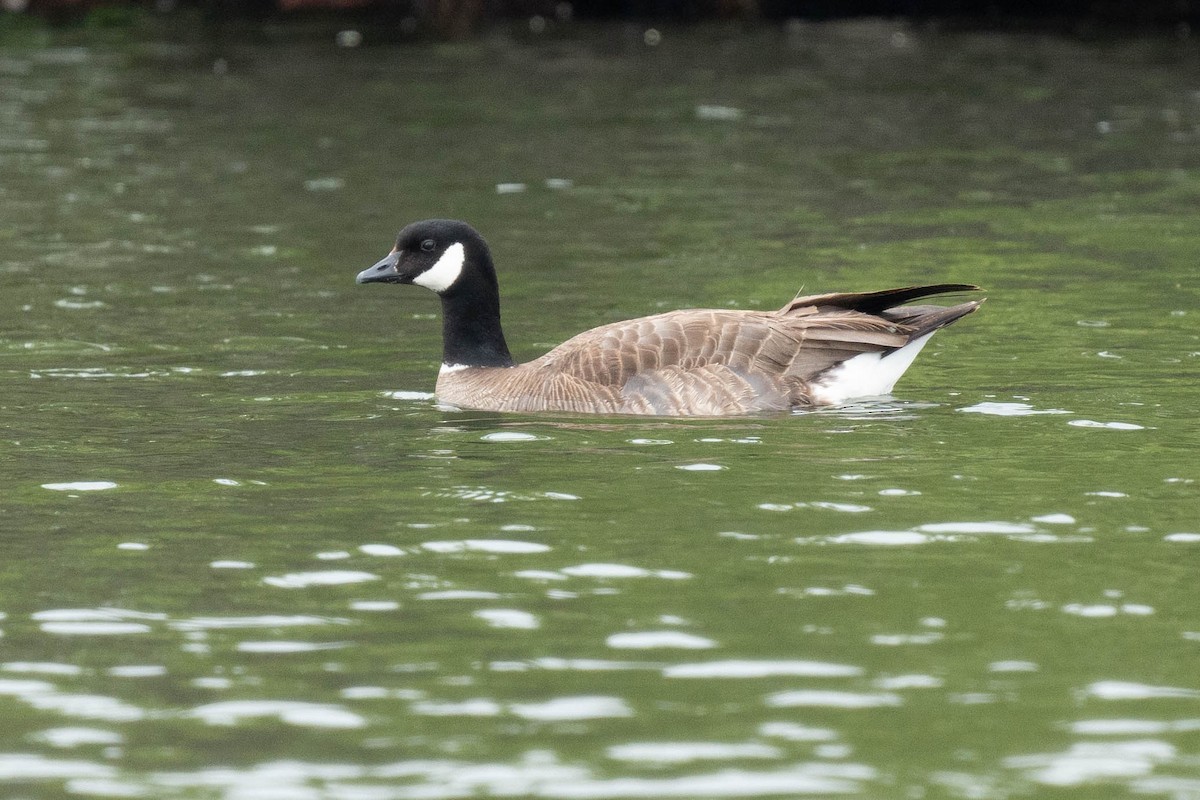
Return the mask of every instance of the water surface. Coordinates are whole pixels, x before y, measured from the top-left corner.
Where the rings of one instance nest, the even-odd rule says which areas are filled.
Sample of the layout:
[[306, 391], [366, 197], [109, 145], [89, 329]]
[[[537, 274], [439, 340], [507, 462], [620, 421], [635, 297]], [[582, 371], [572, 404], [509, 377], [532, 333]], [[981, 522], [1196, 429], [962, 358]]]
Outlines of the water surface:
[[[332, 36], [272, 29], [264, 41], [211, 43], [185, 30], [155, 30], [116, 42], [63, 32], [0, 50], [0, 420], [0, 523], [6, 556], [0, 564], [0, 778], [5, 796], [295, 798], [1200, 797], [1200, 615], [1193, 574], [1200, 540], [1195, 414], [1200, 102], [1195, 44], [1168, 39], [1083, 44], [1039, 35], [942, 33], [873, 22], [754, 31], [668, 30], [653, 48], [636, 28], [497, 34], [469, 44], [335, 47]], [[484, 414], [439, 408], [430, 397], [440, 353], [435, 298], [414, 288], [353, 285], [405, 222], [432, 215], [467, 218], [488, 236], [500, 267], [509, 342], [522, 359], [595, 324], [682, 306], [778, 307], [795, 293], [956, 280], [987, 286], [985, 309], [936, 337], [892, 399], [811, 413], [713, 421]]]

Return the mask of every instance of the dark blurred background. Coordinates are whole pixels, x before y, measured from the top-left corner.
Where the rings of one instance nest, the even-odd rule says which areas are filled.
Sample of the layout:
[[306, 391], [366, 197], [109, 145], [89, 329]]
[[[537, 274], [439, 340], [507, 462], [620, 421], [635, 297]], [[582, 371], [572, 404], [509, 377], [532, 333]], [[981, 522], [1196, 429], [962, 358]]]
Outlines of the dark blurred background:
[[283, 19], [319, 15], [338, 15], [364, 22], [397, 23], [407, 31], [450, 37], [468, 35], [491, 22], [524, 18], [556, 23], [572, 20], [688, 21], [721, 20], [821, 20], [867, 16], [888, 17], [966, 27], [1026, 27], [1061, 30], [1079, 35], [1170, 30], [1181, 37], [1189, 37], [1200, 19], [1200, 0], [547, 0], [125, 0], [0, 0], [0, 7], [10, 13], [34, 14], [64, 24], [111, 15], [142, 11], [163, 14], [198, 10], [215, 19]]

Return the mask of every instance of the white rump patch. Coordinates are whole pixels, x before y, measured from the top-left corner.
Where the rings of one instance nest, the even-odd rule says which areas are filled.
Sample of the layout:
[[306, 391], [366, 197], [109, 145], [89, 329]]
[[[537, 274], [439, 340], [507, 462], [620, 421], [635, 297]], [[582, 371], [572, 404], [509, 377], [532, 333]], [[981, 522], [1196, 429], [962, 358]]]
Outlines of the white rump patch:
[[856, 398], [885, 395], [891, 392], [895, 384], [913, 362], [933, 334], [932, 332], [910, 342], [902, 347], [889, 353], [863, 353], [853, 357], [828, 371], [811, 386], [813, 399], [819, 403], [837, 405]]
[[457, 281], [461, 273], [465, 258], [465, 247], [460, 243], [455, 243], [449, 247], [434, 265], [414, 278], [413, 283], [424, 287], [438, 293], [445, 291]]

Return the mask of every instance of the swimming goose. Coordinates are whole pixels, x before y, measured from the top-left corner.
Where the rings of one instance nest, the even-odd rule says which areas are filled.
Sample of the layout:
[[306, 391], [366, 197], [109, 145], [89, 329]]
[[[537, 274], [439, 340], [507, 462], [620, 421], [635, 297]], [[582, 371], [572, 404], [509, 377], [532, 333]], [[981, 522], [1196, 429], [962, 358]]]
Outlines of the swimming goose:
[[604, 325], [577, 335], [539, 358], [523, 364], [514, 363], [501, 328], [498, 283], [490, 252], [482, 236], [465, 222], [434, 219], [405, 226], [388, 256], [357, 275], [357, 283], [416, 284], [439, 294], [443, 315], [443, 357], [435, 391], [439, 400], [459, 407], [483, 410], [529, 412], [548, 411], [681, 416], [716, 416], [839, 404], [855, 398], [887, 394], [934, 332], [979, 308], [980, 300], [949, 306], [901, 306], [909, 301], [941, 293], [979, 290], [968, 284], [937, 284], [863, 293], [838, 293], [798, 297], [776, 311], [724, 310], [681, 310]]

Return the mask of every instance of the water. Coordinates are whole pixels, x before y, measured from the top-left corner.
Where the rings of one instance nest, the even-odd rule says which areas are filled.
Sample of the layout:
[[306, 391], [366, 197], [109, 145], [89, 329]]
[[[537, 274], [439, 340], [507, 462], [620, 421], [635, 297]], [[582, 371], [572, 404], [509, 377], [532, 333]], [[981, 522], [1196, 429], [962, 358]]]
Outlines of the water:
[[[1195, 411], [1200, 102], [1195, 44], [1166, 39], [1084, 44], [1044, 36], [940, 33], [869, 22], [771, 31], [666, 30], [653, 48], [636, 28], [586, 28], [452, 45], [333, 47], [334, 36], [276, 29], [263, 41], [212, 44], [176, 28], [94, 40], [65, 31], [0, 51], [0, 320], [0, 519], [5, 557], [0, 564], [0, 794], [6, 797], [296, 798], [1200, 797], [1200, 623], [1193, 568], [1200, 543]], [[522, 359], [600, 322], [685, 306], [777, 307], [795, 293], [944, 281], [977, 281], [990, 296], [982, 311], [935, 338], [891, 400], [814, 413], [716, 421], [510, 416], [440, 409], [429, 399], [440, 354], [435, 299], [415, 289], [353, 285], [403, 223], [434, 214], [468, 218], [489, 237], [500, 266], [509, 341]]]

